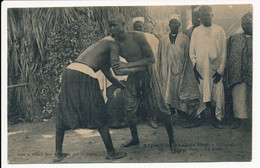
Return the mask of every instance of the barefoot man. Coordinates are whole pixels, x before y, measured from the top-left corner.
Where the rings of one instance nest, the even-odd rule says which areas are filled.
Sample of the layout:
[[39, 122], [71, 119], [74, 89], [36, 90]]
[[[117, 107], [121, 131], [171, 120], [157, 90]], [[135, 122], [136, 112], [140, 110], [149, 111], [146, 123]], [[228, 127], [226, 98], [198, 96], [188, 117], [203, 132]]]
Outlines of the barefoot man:
[[[112, 74], [110, 70], [110, 53], [117, 53], [114, 50], [118, 51], [117, 44], [114, 39], [110, 37], [106, 37], [86, 49], [75, 61], [75, 62], [68, 65], [63, 73], [62, 78], [61, 91], [59, 99], [59, 104], [57, 112], [56, 131], [56, 150], [53, 162], [59, 162], [67, 155], [62, 152], [62, 147], [65, 130], [80, 128], [93, 128], [93, 126], [98, 129], [106, 148], [108, 154], [106, 159], [117, 159], [126, 156], [126, 153], [122, 152], [116, 152], [113, 146], [109, 131], [107, 124], [107, 114], [104, 101], [96, 75], [97, 71], [101, 70], [107, 78], [109, 80], [119, 88], [124, 89], [125, 86], [116, 79]], [[121, 72], [130, 74], [138, 70], [145, 68], [131, 68], [133, 69], [123, 70]]]
[[[170, 111], [165, 105], [160, 89], [156, 74], [152, 73], [151, 67], [155, 60], [154, 55], [151, 48], [146, 39], [143, 33], [139, 32], [127, 32], [124, 27], [125, 23], [125, 17], [121, 14], [117, 13], [110, 17], [109, 22], [110, 30], [113, 38], [118, 42], [119, 48], [119, 53], [110, 53], [111, 58], [110, 62], [113, 69], [116, 75], [125, 75], [124, 71], [128, 71], [134, 68], [140, 68], [145, 70], [130, 74], [129, 73], [124, 91], [125, 105], [124, 111], [128, 118], [128, 122], [132, 137], [130, 141], [123, 145], [124, 147], [128, 147], [139, 144], [139, 140], [137, 130], [137, 123], [136, 112], [139, 106], [140, 101], [146, 100], [149, 109], [150, 115], [154, 117], [158, 123], [159, 122], [164, 123], [169, 139], [170, 148], [172, 153], [175, 153], [176, 149], [176, 144], [174, 140], [173, 134], [173, 130], [171, 122]], [[119, 61], [119, 55], [125, 58], [128, 63], [123, 63]]]

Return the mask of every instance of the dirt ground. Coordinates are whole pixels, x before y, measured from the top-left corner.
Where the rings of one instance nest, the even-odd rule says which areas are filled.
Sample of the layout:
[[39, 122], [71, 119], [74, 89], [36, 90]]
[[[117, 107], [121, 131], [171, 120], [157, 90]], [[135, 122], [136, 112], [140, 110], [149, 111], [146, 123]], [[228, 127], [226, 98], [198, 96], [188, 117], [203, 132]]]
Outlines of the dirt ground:
[[[158, 129], [154, 129], [144, 123], [139, 123], [138, 128], [140, 141], [140, 145], [127, 148], [120, 147], [120, 145], [131, 138], [129, 128], [114, 129], [110, 129], [114, 147], [118, 150], [127, 152], [127, 157], [117, 160], [106, 160], [106, 150], [97, 130], [79, 129], [66, 131], [64, 142], [63, 151], [69, 155], [60, 163], [93, 163], [97, 162], [116, 163], [132, 163], [173, 162], [226, 161], [251, 161], [251, 145], [252, 135], [250, 129], [241, 128], [233, 130], [227, 124], [223, 130], [211, 127], [209, 123], [205, 122], [202, 126], [194, 128], [186, 129], [179, 126], [179, 121], [175, 116], [173, 121], [175, 138], [178, 145], [177, 154], [171, 154], [169, 149], [167, 136], [164, 126]], [[10, 164], [25, 163], [52, 163], [53, 155], [55, 148], [55, 117], [43, 122], [33, 123], [24, 122], [16, 124], [8, 125], [8, 161]]]

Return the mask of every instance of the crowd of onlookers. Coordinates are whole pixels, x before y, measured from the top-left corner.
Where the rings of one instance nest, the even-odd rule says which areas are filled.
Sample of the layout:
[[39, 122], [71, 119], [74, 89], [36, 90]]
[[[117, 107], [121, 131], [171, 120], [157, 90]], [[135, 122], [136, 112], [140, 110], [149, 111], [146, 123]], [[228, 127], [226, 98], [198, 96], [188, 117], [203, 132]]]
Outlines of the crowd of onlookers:
[[[208, 6], [201, 6], [198, 11], [193, 11], [193, 27], [183, 34], [180, 30], [181, 18], [178, 14], [171, 15], [169, 21], [170, 32], [164, 35], [159, 40], [151, 33], [142, 33], [144, 24], [144, 17], [133, 18], [133, 31], [125, 31], [125, 19], [122, 14], [116, 13], [109, 17], [109, 27], [111, 35], [100, 40], [81, 53], [74, 62], [67, 66], [62, 76], [61, 89], [59, 100], [59, 106], [56, 113], [56, 148], [54, 161], [59, 163], [66, 155], [62, 151], [65, 130], [80, 128], [97, 128], [107, 150], [107, 159], [118, 159], [126, 156], [126, 152], [118, 152], [114, 149], [108, 126], [109, 117], [96, 72], [101, 70], [107, 79], [123, 92], [122, 98], [124, 105], [120, 110], [126, 116], [132, 139], [121, 146], [126, 147], [139, 145], [139, 137], [137, 129], [137, 113], [139, 108], [143, 107], [148, 109], [145, 114], [147, 122], [154, 128], [158, 128], [158, 124], [164, 125], [168, 136], [171, 153], [176, 153], [176, 144], [173, 134], [172, 114], [178, 114], [181, 120], [180, 125], [186, 128], [199, 126], [207, 119], [206, 114], [210, 110], [210, 123], [214, 128], [222, 129], [226, 111], [233, 111], [231, 128], [237, 128], [250, 117], [252, 106], [252, 13], [247, 13], [242, 17], [241, 26], [245, 32], [233, 35], [226, 39], [226, 33], [222, 27], [212, 23], [212, 8]], [[225, 110], [225, 102], [232, 99], [232, 109]], [[121, 76], [128, 75], [125, 83], [119, 81], [114, 75]], [[124, 57], [127, 62], [121, 62], [120, 56]], [[113, 91], [113, 95], [119, 93]], [[111, 71], [112, 67], [114, 76]]]
[[[244, 33], [234, 34], [227, 38], [224, 29], [220, 26], [212, 23], [213, 14], [210, 6], [203, 6], [192, 11], [192, 22], [193, 26], [185, 32], [181, 32], [180, 28], [181, 24], [181, 19], [180, 15], [176, 14], [171, 15], [169, 21], [170, 32], [159, 38], [158, 42], [154, 39], [156, 36], [145, 33], [148, 41], [153, 49], [156, 48], [155, 56], [158, 74], [165, 102], [169, 107], [172, 113], [177, 112], [181, 120], [180, 125], [185, 128], [195, 127], [201, 125], [205, 120], [205, 111], [211, 111], [211, 125], [217, 128], [221, 129], [225, 124], [229, 124], [233, 129], [237, 128], [241, 125], [247, 124], [252, 112], [252, 12], [247, 12], [241, 19], [241, 26]], [[133, 30], [144, 32], [144, 17], [137, 17], [133, 19]], [[156, 128], [157, 124], [152, 120], [148, 119], [150, 125]]]

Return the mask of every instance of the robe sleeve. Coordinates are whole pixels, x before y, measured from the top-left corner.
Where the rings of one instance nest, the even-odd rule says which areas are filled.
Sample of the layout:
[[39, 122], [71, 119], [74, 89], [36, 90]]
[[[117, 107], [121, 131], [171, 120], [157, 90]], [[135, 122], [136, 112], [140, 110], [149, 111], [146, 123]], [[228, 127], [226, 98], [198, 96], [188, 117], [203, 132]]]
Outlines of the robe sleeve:
[[189, 47], [189, 38], [187, 37], [185, 41], [184, 49], [185, 59], [183, 67], [183, 70], [181, 75], [179, 88], [178, 93], [179, 99], [183, 101], [185, 101], [189, 104], [193, 102], [194, 102], [195, 99], [197, 103], [199, 96], [199, 86], [196, 80], [193, 70], [192, 64], [188, 55]]
[[195, 42], [196, 38], [196, 30], [194, 30], [191, 36], [191, 38], [189, 52], [190, 59], [194, 68], [195, 65], [196, 63], [196, 53], [195, 49], [196, 41]]
[[220, 53], [219, 52], [220, 56], [219, 54], [220, 62], [220, 64], [218, 69], [217, 72], [221, 75], [225, 74], [224, 73], [224, 71], [226, 64], [226, 47], [227, 49], [226, 42], [226, 35], [222, 27], [220, 30], [219, 37], [220, 51], [219, 49]]

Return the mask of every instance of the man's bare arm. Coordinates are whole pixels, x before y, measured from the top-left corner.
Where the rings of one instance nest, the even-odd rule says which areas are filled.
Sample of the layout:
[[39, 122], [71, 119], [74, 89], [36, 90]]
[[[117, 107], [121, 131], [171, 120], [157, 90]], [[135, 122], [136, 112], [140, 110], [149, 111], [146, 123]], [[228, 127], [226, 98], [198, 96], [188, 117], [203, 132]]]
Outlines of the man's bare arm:
[[119, 48], [116, 42], [113, 43], [111, 43], [110, 50], [110, 59], [111, 67], [112, 67], [115, 74], [115, 75], [120, 76], [128, 75], [134, 73], [141, 71], [143, 71], [147, 69], [147, 66], [131, 67], [129, 68], [125, 66], [129, 63], [124, 63], [120, 61], [119, 56]]
[[101, 69], [101, 70], [108, 80], [112, 83], [117, 87], [123, 89], [125, 88], [125, 85], [119, 81], [116, 77], [114, 77], [110, 69], [111, 68], [106, 67], [104, 68]]
[[[116, 76], [121, 76], [128, 75], [138, 72], [147, 70], [149, 68], [146, 66], [139, 67], [125, 68], [120, 68], [120, 65], [113, 68], [112, 66], [114, 72]], [[129, 64], [127, 63], [119, 62], [119, 64]]]
[[145, 54], [143, 59], [140, 60], [135, 62], [129, 62], [129, 63], [124, 66], [126, 67], [120, 67], [123, 68], [129, 68], [136, 67], [147, 66], [152, 65], [155, 61], [155, 57], [151, 48], [143, 33], [137, 33], [133, 35], [134, 39], [139, 45], [143, 54]]

